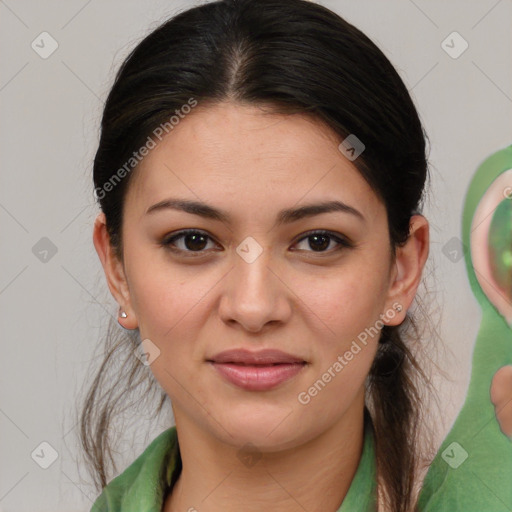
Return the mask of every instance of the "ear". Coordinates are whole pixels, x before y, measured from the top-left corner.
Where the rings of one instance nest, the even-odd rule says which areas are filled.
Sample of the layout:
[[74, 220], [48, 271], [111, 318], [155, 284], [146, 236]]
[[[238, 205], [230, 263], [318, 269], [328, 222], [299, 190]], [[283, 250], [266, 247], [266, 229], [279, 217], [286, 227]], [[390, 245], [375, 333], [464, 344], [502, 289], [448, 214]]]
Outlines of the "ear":
[[111, 293], [120, 306], [120, 309], [127, 314], [126, 318], [118, 317], [118, 321], [125, 329], [136, 329], [138, 325], [135, 314], [131, 306], [130, 294], [128, 284], [126, 278], [123, 264], [115, 254], [110, 242], [110, 238], [107, 229], [105, 216], [102, 211], [97, 217], [94, 224], [93, 237], [93, 242], [98, 255], [104, 270], [108, 285]]
[[418, 287], [421, 281], [422, 272], [429, 253], [429, 225], [427, 219], [421, 215], [412, 215], [410, 222], [410, 231], [408, 239], [403, 246], [397, 247], [394, 268], [392, 272], [390, 282], [386, 304], [386, 311], [395, 311], [396, 314], [391, 318], [391, 315], [387, 315], [384, 319], [386, 325], [399, 325], [403, 321], [416, 293]]

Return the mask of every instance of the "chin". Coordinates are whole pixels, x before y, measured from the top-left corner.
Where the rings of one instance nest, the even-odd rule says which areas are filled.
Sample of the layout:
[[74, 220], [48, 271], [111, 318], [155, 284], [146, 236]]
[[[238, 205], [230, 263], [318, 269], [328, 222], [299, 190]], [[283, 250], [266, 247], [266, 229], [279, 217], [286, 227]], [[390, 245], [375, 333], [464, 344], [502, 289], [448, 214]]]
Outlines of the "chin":
[[[288, 412], [284, 413], [282, 408], [278, 415], [273, 411], [269, 410], [265, 416], [252, 414], [238, 415], [235, 417], [225, 417], [223, 421], [215, 422], [209, 426], [215, 429], [217, 437], [227, 444], [240, 448], [249, 443], [253, 445], [263, 452], [270, 452], [282, 450], [295, 446], [300, 432], [299, 425], [292, 419], [292, 415]], [[220, 425], [226, 425], [225, 431]]]

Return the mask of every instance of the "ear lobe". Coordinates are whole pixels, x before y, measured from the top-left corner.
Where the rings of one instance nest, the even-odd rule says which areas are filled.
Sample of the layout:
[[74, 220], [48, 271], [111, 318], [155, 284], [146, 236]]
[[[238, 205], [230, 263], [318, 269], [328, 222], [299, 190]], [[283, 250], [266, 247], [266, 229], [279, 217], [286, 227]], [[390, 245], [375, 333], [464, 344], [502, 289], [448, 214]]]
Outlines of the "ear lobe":
[[137, 326], [134, 312], [131, 307], [129, 288], [125, 275], [123, 264], [115, 254], [110, 242], [110, 238], [107, 229], [105, 215], [101, 211], [95, 220], [93, 231], [93, 242], [104, 271], [109, 289], [112, 295], [116, 301], [127, 314], [127, 317], [122, 319], [122, 326], [128, 329], [135, 329]]
[[402, 306], [401, 311], [386, 323], [389, 325], [397, 325], [402, 322], [413, 300], [421, 280], [423, 269], [429, 254], [429, 224], [425, 217], [421, 215], [415, 215], [411, 217], [409, 238], [404, 245], [396, 248], [395, 266], [396, 270], [393, 273], [388, 294], [387, 305], [388, 312], [396, 302]]

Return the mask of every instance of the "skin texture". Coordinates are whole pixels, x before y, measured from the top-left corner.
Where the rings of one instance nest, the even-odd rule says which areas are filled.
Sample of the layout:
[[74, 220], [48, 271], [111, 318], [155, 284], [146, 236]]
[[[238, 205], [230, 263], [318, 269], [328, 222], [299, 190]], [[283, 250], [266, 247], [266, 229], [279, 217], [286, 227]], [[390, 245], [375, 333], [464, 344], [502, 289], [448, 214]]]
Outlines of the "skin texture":
[[496, 416], [500, 425], [500, 430], [512, 440], [512, 365], [508, 365], [501, 368], [496, 373], [493, 378], [491, 388], [491, 400], [495, 408]]
[[[341, 139], [319, 122], [301, 115], [286, 116], [267, 113], [261, 107], [224, 103], [195, 109], [141, 162], [128, 191], [123, 218], [123, 263], [116, 259], [110, 247], [103, 214], [96, 218], [93, 239], [112, 293], [128, 317], [118, 319], [126, 329], [140, 329], [141, 339], [148, 339], [161, 350], [150, 369], [172, 401], [184, 469], [163, 509], [168, 512], [195, 508], [203, 512], [281, 510], [336, 510], [343, 500], [359, 463], [363, 438], [364, 383], [377, 349], [378, 336], [370, 337], [366, 346], [306, 406], [297, 401], [299, 393], [307, 390], [348, 349], [360, 333], [381, 319], [390, 326], [401, 323], [414, 298], [428, 254], [429, 226], [423, 215], [412, 216], [410, 240], [391, 258], [386, 208], [349, 160], [337, 149]], [[298, 375], [269, 391], [245, 391], [224, 380], [206, 360], [219, 352], [234, 348], [275, 348], [302, 358], [308, 363]], [[360, 211], [365, 221], [345, 212], [325, 213], [283, 225], [274, 224], [278, 211], [328, 200], [340, 200]], [[171, 197], [201, 201], [227, 212], [231, 221], [219, 221], [168, 208], [146, 213], [148, 207]], [[189, 253], [177, 254], [161, 244], [167, 235], [194, 228], [207, 234], [200, 257], [192, 255], [184, 237], [175, 241], [175, 247]], [[339, 246], [334, 238], [328, 238], [324, 248], [303, 233], [321, 228], [352, 241], [353, 247]], [[247, 237], [253, 237], [263, 252], [250, 264], [235, 251]], [[240, 449], [249, 442], [256, 446], [261, 459], [250, 468], [240, 461]], [[397, 302], [403, 307], [400, 313], [391, 308]]]

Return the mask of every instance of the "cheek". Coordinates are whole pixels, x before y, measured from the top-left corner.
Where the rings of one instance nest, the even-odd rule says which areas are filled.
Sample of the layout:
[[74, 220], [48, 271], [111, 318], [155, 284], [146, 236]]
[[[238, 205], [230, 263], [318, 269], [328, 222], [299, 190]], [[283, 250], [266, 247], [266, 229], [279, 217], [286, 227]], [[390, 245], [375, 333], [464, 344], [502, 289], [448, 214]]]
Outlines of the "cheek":
[[131, 254], [128, 246], [126, 262], [127, 272], [130, 277], [130, 294], [133, 308], [136, 312], [141, 336], [152, 337], [162, 342], [175, 331], [182, 329], [182, 324], [198, 314], [201, 302], [215, 284], [215, 279], [208, 270], [195, 266], [186, 267], [173, 264], [162, 249], [149, 248], [137, 250], [133, 247]]
[[365, 258], [355, 258], [351, 263], [330, 271], [323, 278], [298, 276], [294, 280], [294, 290], [309, 312], [309, 316], [320, 325], [322, 330], [328, 334], [327, 339], [336, 339], [344, 344], [367, 328], [375, 324], [383, 310], [387, 289], [386, 270], [383, 265], [376, 262], [371, 263]]
[[[133, 306], [137, 314], [141, 339], [150, 339], [159, 349], [159, 355], [151, 365], [151, 371], [166, 393], [177, 403], [185, 403], [191, 396], [184, 390], [191, 389], [190, 380], [192, 375], [197, 375], [201, 367], [204, 348], [201, 342], [201, 330], [207, 320], [207, 312], [206, 307], [209, 290], [214, 286], [216, 281], [208, 278], [208, 274], [191, 276], [180, 273], [176, 266], [171, 269], [170, 265], [155, 265], [138, 269], [132, 269], [131, 292]], [[201, 389], [195, 389], [194, 396], [201, 401]]]
[[175, 327], [190, 308], [189, 303], [194, 298], [190, 296], [190, 288], [185, 286], [176, 278], [165, 278], [153, 270], [146, 275], [136, 275], [132, 277], [131, 292], [132, 304], [136, 312], [141, 336], [159, 339]]
[[327, 423], [334, 420], [347, 410], [356, 398], [363, 396], [361, 391], [376, 354], [380, 332], [379, 316], [382, 312], [383, 302], [386, 288], [382, 273], [374, 267], [374, 272], [369, 272], [366, 265], [348, 266], [326, 279], [318, 287], [319, 279], [311, 279], [309, 288], [304, 285], [300, 293], [307, 307], [303, 310], [305, 316], [308, 309], [311, 323], [308, 327], [311, 332], [315, 333], [315, 361], [312, 377], [302, 389], [302, 404], [307, 401], [308, 418], [311, 422], [310, 429], [317, 429], [316, 420], [321, 414]]

